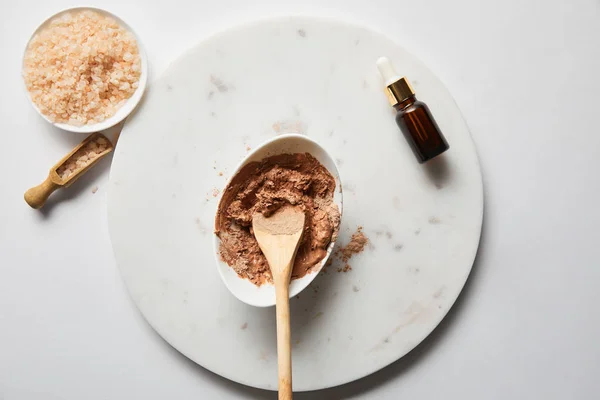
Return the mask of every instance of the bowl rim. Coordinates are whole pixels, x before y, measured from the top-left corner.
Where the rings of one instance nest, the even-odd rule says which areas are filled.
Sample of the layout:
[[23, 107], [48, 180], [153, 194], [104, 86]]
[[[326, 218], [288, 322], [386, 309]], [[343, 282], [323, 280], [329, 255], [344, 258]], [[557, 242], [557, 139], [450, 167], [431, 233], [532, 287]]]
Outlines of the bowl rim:
[[[23, 50], [21, 64], [21, 81], [27, 98], [32, 106], [43, 119], [54, 126], [62, 130], [77, 133], [92, 133], [102, 131], [110, 128], [118, 124], [127, 118], [136, 108], [142, 99], [146, 89], [149, 74], [148, 59], [139, 35], [135, 31], [131, 26], [118, 16], [106, 10], [100, 8], [88, 6], [78, 6], [63, 9], [50, 16], [41, 22], [30, 36], [25, 45]], [[78, 126], [62, 123], [53, 122], [45, 115], [44, 115], [33, 101], [23, 77], [25, 58], [29, 45], [35, 36], [48, 24], [54, 19], [66, 13], [72, 12], [87, 11], [85, 10], [93, 11], [110, 17], [114, 19], [135, 37], [138, 47], [138, 51], [140, 55], [141, 67], [141, 72], [139, 80], [139, 85], [135, 92], [125, 102], [116, 112], [113, 116], [101, 122], [88, 125]]]
[[[256, 153], [275, 142], [290, 139], [299, 139], [309, 142], [314, 146], [321, 149], [330, 160], [334, 170], [327, 169], [336, 179], [336, 185], [340, 185], [334, 189], [339, 192], [339, 202], [335, 202], [338, 206], [340, 214], [340, 225], [336, 239], [331, 241], [327, 247], [327, 254], [319, 263], [319, 267], [312, 270], [301, 278], [294, 280], [290, 280], [290, 287], [292, 282], [301, 280], [307, 277], [305, 282], [296, 289], [289, 291], [289, 297], [291, 298], [297, 295], [309, 286], [312, 281], [318, 276], [331, 256], [334, 248], [339, 238], [339, 230], [343, 214], [343, 193], [341, 177], [338, 166], [335, 159], [329, 151], [316, 141], [303, 134], [297, 133], [286, 133], [270, 138], [263, 142], [245, 156], [236, 166], [231, 175], [223, 187], [227, 188], [240, 169], [250, 161]], [[220, 266], [224, 265], [232, 272], [231, 276], [235, 275], [239, 279], [249, 282], [249, 280], [241, 277], [227, 264], [220, 258], [219, 251], [220, 239], [214, 230], [212, 235], [213, 247], [213, 252], [215, 259], [215, 266], [224, 284], [232, 295], [242, 302], [249, 305], [257, 307], [270, 307], [275, 305], [275, 299], [273, 296], [273, 301], [268, 303], [254, 302], [248, 301], [238, 295], [237, 291], [232, 289], [228, 283], [229, 277], [225, 276], [225, 270]], [[214, 216], [216, 217], [222, 198], [221, 196], [217, 205]], [[273, 284], [265, 283], [259, 287], [263, 287], [266, 285], [274, 288]]]

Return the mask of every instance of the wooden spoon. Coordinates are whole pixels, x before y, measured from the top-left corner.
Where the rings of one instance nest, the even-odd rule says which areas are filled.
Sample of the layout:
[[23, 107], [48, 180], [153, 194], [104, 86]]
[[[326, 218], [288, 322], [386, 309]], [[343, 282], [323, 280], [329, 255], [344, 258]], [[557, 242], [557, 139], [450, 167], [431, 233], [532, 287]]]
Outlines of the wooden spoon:
[[253, 231], [258, 243], [270, 266], [276, 292], [277, 347], [278, 355], [278, 382], [279, 400], [285, 400], [292, 399], [292, 377], [289, 306], [289, 286], [293, 264], [303, 231], [305, 220], [305, 215], [301, 210], [289, 206], [279, 210], [273, 215], [267, 218], [259, 213], [253, 215]]

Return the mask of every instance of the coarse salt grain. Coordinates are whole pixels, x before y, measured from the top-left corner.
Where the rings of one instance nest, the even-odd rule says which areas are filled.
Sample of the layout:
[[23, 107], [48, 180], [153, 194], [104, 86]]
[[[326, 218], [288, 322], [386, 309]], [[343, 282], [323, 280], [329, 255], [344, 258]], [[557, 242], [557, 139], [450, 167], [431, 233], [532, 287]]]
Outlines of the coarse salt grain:
[[111, 117], [137, 89], [141, 71], [141, 60], [137, 43], [133, 34], [118, 24], [115, 19], [90, 10], [70, 12], [55, 18], [30, 41], [24, 59], [23, 77], [32, 100], [42, 114], [49, 118], [52, 122], [66, 123], [78, 126], [97, 123]]
[[68, 158], [56, 171], [60, 178], [64, 180], [68, 178], [94, 162], [102, 153], [109, 149], [109, 142], [104, 138], [100, 137], [89, 142]]

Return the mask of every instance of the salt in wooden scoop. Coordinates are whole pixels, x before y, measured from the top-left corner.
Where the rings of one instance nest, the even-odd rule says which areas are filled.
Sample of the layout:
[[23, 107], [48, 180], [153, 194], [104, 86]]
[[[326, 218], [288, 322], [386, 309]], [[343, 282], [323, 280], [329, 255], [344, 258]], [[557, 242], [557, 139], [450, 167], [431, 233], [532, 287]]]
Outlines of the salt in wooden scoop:
[[47, 178], [43, 183], [26, 191], [24, 197], [25, 201], [33, 208], [38, 209], [42, 207], [50, 195], [59, 188], [68, 187], [72, 184], [98, 161], [113, 150], [113, 145], [105, 136], [99, 133], [93, 133], [84, 140], [62, 159], [51, 169]]
[[289, 286], [293, 264], [303, 231], [305, 220], [305, 215], [301, 210], [289, 206], [281, 209], [268, 218], [259, 213], [253, 215], [252, 225], [253, 231], [260, 248], [267, 259], [273, 278], [276, 294], [277, 345], [278, 359], [278, 382], [279, 400], [285, 400], [292, 399], [292, 378], [289, 307]]

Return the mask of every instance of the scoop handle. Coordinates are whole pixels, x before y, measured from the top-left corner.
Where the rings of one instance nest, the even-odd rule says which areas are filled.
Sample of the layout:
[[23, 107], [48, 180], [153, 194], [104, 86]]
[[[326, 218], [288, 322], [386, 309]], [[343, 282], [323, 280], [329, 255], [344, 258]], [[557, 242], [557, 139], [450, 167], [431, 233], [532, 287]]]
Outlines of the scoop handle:
[[45, 203], [48, 198], [54, 191], [61, 186], [52, 181], [51, 177], [49, 175], [44, 182], [39, 185], [29, 189], [24, 193], [24, 198], [28, 205], [35, 209], [41, 208]]

